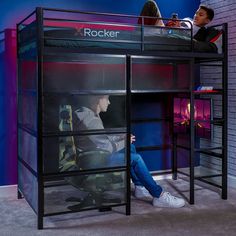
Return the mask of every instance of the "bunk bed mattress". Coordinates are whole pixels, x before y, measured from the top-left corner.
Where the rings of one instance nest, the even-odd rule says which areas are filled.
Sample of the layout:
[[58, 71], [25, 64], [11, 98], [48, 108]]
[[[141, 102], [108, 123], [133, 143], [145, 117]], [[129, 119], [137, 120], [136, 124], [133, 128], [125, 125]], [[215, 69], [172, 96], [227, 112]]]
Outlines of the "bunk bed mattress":
[[[134, 49], [141, 50], [141, 41], [142, 37], [141, 30], [137, 30], [130, 28], [123, 30], [110, 30], [105, 28], [97, 30], [92, 30], [88, 28], [83, 28], [82, 30], [74, 29], [53, 29], [44, 31], [44, 42], [45, 46], [52, 47], [75, 48], [82, 48], [84, 47], [89, 48], [130, 49]], [[165, 31], [156, 29], [145, 29], [143, 37], [144, 47], [145, 50], [160, 50], [183, 51], [187, 51], [191, 50], [191, 38], [185, 34], [183, 30], [176, 33], [169, 33], [166, 29]]]

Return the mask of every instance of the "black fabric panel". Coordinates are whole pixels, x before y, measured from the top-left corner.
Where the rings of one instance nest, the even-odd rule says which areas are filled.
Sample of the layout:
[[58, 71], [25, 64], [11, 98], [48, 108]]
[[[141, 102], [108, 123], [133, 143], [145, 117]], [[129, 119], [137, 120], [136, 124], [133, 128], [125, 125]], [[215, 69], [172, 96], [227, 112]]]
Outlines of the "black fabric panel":
[[[64, 29], [62, 30], [53, 30], [45, 31], [45, 46], [57, 47], [74, 48], [86, 47], [95, 48], [125, 49], [130, 49], [141, 50], [141, 30], [131, 31], [119, 31], [120, 33], [117, 38], [110, 38], [90, 37], [92, 38], [82, 36], [74, 29]], [[163, 34], [153, 31], [153, 33], [144, 34], [145, 50], [159, 50], [182, 51], [189, 51], [191, 48], [191, 43], [190, 38], [183, 33], [173, 34]], [[111, 39], [113, 41], [107, 41]]]

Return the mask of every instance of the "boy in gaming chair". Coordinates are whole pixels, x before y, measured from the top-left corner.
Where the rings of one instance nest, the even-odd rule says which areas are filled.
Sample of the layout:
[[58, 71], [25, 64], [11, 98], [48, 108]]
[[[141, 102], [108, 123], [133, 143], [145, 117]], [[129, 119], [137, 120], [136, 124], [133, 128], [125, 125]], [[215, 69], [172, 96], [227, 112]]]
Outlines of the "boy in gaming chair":
[[[154, 207], [164, 207], [177, 208], [185, 206], [185, 201], [181, 198], [174, 197], [170, 193], [163, 191], [162, 187], [156, 183], [151, 175], [148, 170], [141, 156], [136, 152], [135, 147], [132, 143], [130, 151], [131, 167], [130, 166], [131, 176], [132, 180], [135, 186], [135, 197], [140, 199], [151, 198]], [[79, 146], [78, 148], [81, 150], [94, 150], [92, 149], [102, 150], [106, 151], [110, 153], [107, 157], [110, 166], [119, 166], [124, 165], [125, 161], [124, 149], [125, 145], [125, 140], [123, 135], [98, 134], [92, 135], [84, 135], [78, 136], [76, 142]], [[86, 107], [85, 106], [75, 110], [74, 114], [77, 118], [75, 125], [76, 129], [81, 130], [104, 130], [103, 120], [99, 117], [101, 112], [106, 112], [110, 103], [108, 95], [102, 95], [100, 96], [90, 96], [87, 102]], [[135, 141], [135, 137], [131, 134], [131, 143]]]
[[[216, 29], [212, 27], [206, 27], [206, 25], [212, 21], [214, 17], [214, 10], [209, 7], [204, 5], [200, 5], [194, 16], [192, 21], [193, 27], [193, 41], [194, 51], [201, 52], [217, 52], [220, 46], [221, 37], [221, 33]], [[162, 17], [159, 8], [154, 0], [148, 0], [144, 5], [142, 10], [140, 16], [145, 16], [161, 18]], [[183, 21], [170, 20], [167, 24], [167, 26], [174, 27], [191, 27]], [[166, 27], [162, 19], [156, 19], [155, 22], [146, 22], [148, 24]], [[189, 17], [184, 19], [189, 20]], [[140, 19], [139, 22], [140, 24]], [[145, 25], [145, 20], [144, 23]]]

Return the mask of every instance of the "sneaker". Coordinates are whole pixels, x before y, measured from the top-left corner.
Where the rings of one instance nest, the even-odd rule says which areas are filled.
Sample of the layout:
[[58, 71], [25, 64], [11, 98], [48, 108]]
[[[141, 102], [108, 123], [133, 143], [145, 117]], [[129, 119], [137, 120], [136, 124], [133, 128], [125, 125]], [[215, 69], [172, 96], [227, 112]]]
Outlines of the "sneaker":
[[153, 198], [152, 196], [147, 189], [143, 186], [135, 186], [134, 196], [138, 199], [148, 199]]
[[157, 207], [161, 207], [178, 208], [182, 207], [186, 204], [185, 203], [184, 199], [172, 196], [169, 192], [163, 192], [161, 196], [158, 198], [154, 198], [153, 201], [153, 206]]

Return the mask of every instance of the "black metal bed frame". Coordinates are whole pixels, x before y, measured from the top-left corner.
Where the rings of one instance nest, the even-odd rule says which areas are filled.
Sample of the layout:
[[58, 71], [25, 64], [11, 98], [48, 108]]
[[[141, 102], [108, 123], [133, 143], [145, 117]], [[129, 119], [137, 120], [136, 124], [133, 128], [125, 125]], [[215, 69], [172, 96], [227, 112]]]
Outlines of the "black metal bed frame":
[[[45, 50], [48, 53], [57, 51], [71, 53], [82, 53], [111, 55], [118, 54], [126, 55], [126, 92], [126, 131], [127, 137], [126, 146], [130, 147], [131, 117], [130, 111], [131, 103], [131, 95], [137, 93], [188, 93], [190, 97], [190, 147], [177, 146], [176, 138], [173, 134], [171, 149], [172, 149], [172, 170], [162, 172], [165, 173], [172, 173], [173, 179], [176, 179], [178, 173], [185, 174], [177, 169], [177, 148], [183, 148], [189, 150], [190, 154], [190, 186], [190, 193], [189, 200], [190, 204], [194, 204], [194, 187], [195, 179], [205, 182], [222, 189], [222, 199], [227, 199], [227, 107], [227, 102], [228, 98], [227, 91], [228, 62], [227, 45], [227, 24], [223, 24], [223, 52], [222, 54], [210, 53], [199, 53], [193, 51], [193, 43], [191, 40], [191, 50], [187, 52], [157, 51], [145, 51], [144, 46], [145, 43], [143, 33], [144, 29], [143, 18], [141, 27], [142, 34], [140, 42], [141, 46], [141, 50], [116, 49], [84, 48], [75, 49], [53, 48], [46, 48], [44, 45], [43, 24], [44, 26], [44, 11], [71, 13], [76, 13], [107, 16], [127, 17], [137, 19], [137, 16], [75, 11], [71, 11], [59, 9], [42, 8], [38, 8], [33, 12], [17, 24], [17, 50], [18, 62], [20, 59], [20, 50], [19, 35], [21, 30], [21, 26], [29, 19], [35, 15], [37, 35], [37, 73], [38, 78], [37, 83], [37, 99], [37, 132], [32, 132], [18, 122], [18, 130], [23, 129], [32, 134], [37, 138], [37, 172], [34, 171], [22, 158], [18, 156], [18, 162], [26, 168], [37, 178], [38, 184], [38, 208], [36, 213], [38, 218], [38, 229], [43, 229], [43, 218], [46, 216], [68, 213], [71, 211], [48, 214], [44, 214], [44, 180], [56, 177], [63, 177], [70, 176], [74, 174], [88, 174], [110, 172], [122, 170], [126, 172], [126, 204], [115, 204], [111, 207], [126, 205], [126, 215], [130, 215], [130, 197], [131, 193], [130, 186], [130, 150], [128, 147], [126, 153], [127, 163], [126, 167], [106, 169], [99, 169], [94, 172], [90, 170], [79, 173], [77, 172], [67, 172], [52, 174], [44, 174], [43, 167], [43, 141], [43, 137], [51, 136], [44, 133], [42, 124], [43, 116], [42, 108], [43, 86], [43, 57]], [[194, 91], [194, 65], [198, 64], [203, 66], [211, 62], [220, 62], [222, 69], [222, 91], [216, 94], [222, 95], [222, 119], [214, 121], [211, 123], [222, 126], [222, 155], [217, 155], [213, 150], [199, 149], [195, 149], [194, 123], [194, 100], [197, 95]], [[131, 70], [132, 60], [136, 57], [144, 58], [165, 59], [169, 61], [174, 60], [188, 60], [190, 67], [190, 88], [186, 90], [177, 89], [163, 90], [148, 90], [136, 91], [131, 89], [131, 81], [132, 75]], [[217, 175], [194, 177], [194, 156], [196, 152], [203, 153], [221, 158], [222, 160], [222, 174], [217, 176], [222, 176], [222, 186], [207, 181], [207, 178], [214, 177]], [[23, 190], [18, 187], [18, 198], [22, 198], [24, 194]], [[63, 135], [70, 135], [77, 134], [70, 132]], [[19, 86], [18, 91], [18, 96], [22, 92]], [[57, 136], [60, 134], [56, 133], [53, 135]], [[18, 114], [21, 112], [18, 109]], [[78, 91], [74, 93], [78, 94]]]

